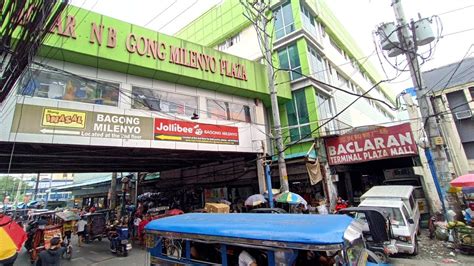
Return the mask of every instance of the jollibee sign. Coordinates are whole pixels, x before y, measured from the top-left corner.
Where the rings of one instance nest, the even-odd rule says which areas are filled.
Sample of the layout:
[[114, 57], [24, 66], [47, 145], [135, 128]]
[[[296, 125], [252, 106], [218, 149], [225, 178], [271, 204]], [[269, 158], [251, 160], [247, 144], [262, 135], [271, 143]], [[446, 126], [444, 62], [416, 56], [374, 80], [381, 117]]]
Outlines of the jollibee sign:
[[238, 127], [197, 123], [184, 121], [155, 118], [154, 121], [154, 136], [155, 140], [162, 140], [205, 143], [214, 144], [224, 144], [239, 145], [239, 138]]
[[398, 157], [412, 156], [418, 154], [417, 146], [412, 134], [409, 122], [404, 124], [388, 127], [382, 127], [364, 132], [360, 133], [344, 135], [326, 139], [325, 143], [328, 159], [330, 165], [349, 164]]

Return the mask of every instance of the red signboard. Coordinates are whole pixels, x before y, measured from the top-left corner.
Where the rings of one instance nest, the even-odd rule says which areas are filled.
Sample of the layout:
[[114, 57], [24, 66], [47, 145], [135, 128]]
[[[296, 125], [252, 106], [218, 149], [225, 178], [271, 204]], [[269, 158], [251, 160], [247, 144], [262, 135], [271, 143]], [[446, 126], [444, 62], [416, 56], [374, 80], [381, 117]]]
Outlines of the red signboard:
[[181, 121], [155, 118], [154, 123], [154, 139], [157, 140], [176, 141], [191, 142], [217, 144], [222, 144], [239, 145], [239, 138], [238, 127], [234, 127], [219, 125], [206, 124]]
[[417, 146], [413, 137], [409, 123], [399, 125], [390, 127], [383, 127], [361, 133], [349, 134], [326, 139], [325, 143], [328, 159], [330, 165], [348, 164], [398, 157], [412, 156], [418, 154]]

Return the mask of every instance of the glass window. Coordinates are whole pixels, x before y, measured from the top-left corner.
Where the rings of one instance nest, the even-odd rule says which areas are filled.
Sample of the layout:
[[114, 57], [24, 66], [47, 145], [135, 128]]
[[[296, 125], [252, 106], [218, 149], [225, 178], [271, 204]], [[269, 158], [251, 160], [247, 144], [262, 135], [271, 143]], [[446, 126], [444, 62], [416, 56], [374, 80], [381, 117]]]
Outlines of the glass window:
[[274, 12], [275, 16], [275, 31], [276, 39], [278, 39], [294, 31], [295, 29], [293, 16], [290, 1], [289, 1], [283, 5], [278, 7]]
[[301, 8], [302, 18], [303, 23], [303, 27], [307, 30], [315, 37], [318, 39], [319, 39], [320, 35], [319, 37], [318, 26], [315, 17], [316, 16], [313, 16], [309, 10], [302, 1], [300, 4]]
[[211, 99], [207, 99], [207, 110], [208, 118], [223, 120], [227, 120], [240, 121], [249, 123], [251, 122], [250, 107], [246, 105], [239, 104], [220, 101]]
[[119, 90], [120, 84], [100, 81], [95, 81], [70, 75], [40, 70], [32, 70], [32, 75], [26, 75], [23, 79], [22, 84], [18, 93], [23, 95], [27, 95], [35, 97], [63, 100], [105, 105], [116, 106], [118, 105]]
[[326, 73], [324, 60], [316, 50], [310, 46], [308, 46], [309, 58], [312, 76], [321, 81], [326, 82]]
[[404, 226], [406, 225], [405, 220], [399, 208], [384, 207], [380, 208], [382, 209], [388, 213], [390, 218], [390, 221], [392, 225], [397, 227], [400, 226]]
[[311, 131], [309, 124], [309, 116], [306, 101], [305, 92], [304, 88], [293, 93], [293, 99], [286, 104], [287, 113], [288, 117], [290, 138], [291, 141], [296, 141], [303, 138], [307, 138]]
[[132, 108], [137, 109], [150, 110], [167, 113], [180, 115], [191, 116], [198, 110], [198, 101], [197, 97], [173, 93], [165, 92], [153, 89], [144, 88], [136, 87], [132, 87]]
[[294, 80], [301, 77], [301, 68], [298, 51], [296, 44], [293, 44], [278, 51], [278, 55], [280, 64], [280, 68], [284, 69], [288, 69], [292, 71], [290, 71], [290, 76], [291, 80]]
[[412, 210], [414, 210], [416, 205], [415, 204], [414, 196], [412, 194], [409, 199], [410, 206]]

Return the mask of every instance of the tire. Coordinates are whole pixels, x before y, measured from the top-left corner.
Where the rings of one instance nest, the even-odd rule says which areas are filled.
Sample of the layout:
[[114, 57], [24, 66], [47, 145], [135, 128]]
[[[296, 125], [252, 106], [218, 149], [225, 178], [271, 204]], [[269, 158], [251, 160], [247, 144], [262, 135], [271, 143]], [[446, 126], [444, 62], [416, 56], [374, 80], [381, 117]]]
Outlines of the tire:
[[413, 253], [411, 255], [415, 256], [418, 255], [419, 250], [419, 246], [417, 238], [415, 238], [414, 241], [415, 245]]
[[388, 261], [388, 257], [384, 252], [380, 251], [373, 251], [374, 253], [383, 263], [387, 263]]
[[66, 251], [63, 255], [64, 258], [68, 260], [71, 260], [72, 259], [72, 255], [73, 251], [72, 246], [68, 246], [67, 248], [66, 246]]
[[102, 241], [102, 237], [100, 236], [97, 238], [100, 243]]
[[126, 247], [124, 247], [123, 256], [126, 257], [128, 256], [128, 249], [127, 251]]

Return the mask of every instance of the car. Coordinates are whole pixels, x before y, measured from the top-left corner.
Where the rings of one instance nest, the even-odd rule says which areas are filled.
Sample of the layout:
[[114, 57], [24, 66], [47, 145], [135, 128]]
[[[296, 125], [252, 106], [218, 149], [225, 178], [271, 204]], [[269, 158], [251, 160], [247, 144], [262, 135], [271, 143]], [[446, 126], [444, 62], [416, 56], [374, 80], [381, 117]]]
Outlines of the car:
[[284, 210], [280, 208], [256, 208], [258, 209], [254, 209], [250, 210], [250, 213], [265, 213], [280, 214], [284, 214], [288, 213]]

